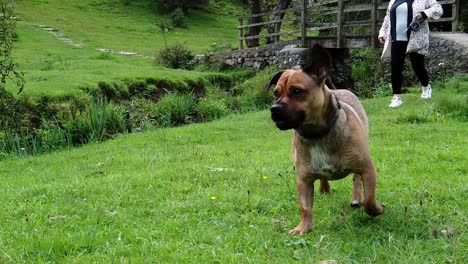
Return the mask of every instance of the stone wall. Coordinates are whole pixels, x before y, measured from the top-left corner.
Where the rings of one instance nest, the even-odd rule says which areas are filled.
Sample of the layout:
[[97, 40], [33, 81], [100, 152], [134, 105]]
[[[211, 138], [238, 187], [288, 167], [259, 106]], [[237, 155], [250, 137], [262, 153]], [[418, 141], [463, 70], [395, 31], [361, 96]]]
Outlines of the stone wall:
[[[302, 66], [310, 63], [310, 49], [306, 48], [299, 48], [299, 41], [295, 40], [279, 44], [275, 44], [259, 47], [246, 49], [223, 53], [216, 54], [217, 61], [232, 67], [247, 67], [257, 69], [261, 69], [269, 65], [276, 65], [282, 69], [289, 69], [298, 66]], [[340, 89], [353, 89], [353, 83], [351, 77], [351, 68], [348, 49], [328, 49], [332, 57], [333, 63], [331, 72], [332, 80], [336, 87]]]
[[[261, 69], [269, 65], [277, 65], [281, 67], [283, 63], [280, 59], [280, 53], [285, 47], [289, 47], [292, 45], [297, 45], [298, 40], [289, 41], [258, 47], [245, 49], [228, 52], [220, 53], [216, 54], [216, 60], [226, 65], [233, 67], [245, 67], [257, 69]], [[301, 59], [297, 56], [294, 60], [292, 58], [290, 63], [286, 67], [291, 67], [297, 65], [296, 63]], [[288, 57], [287, 61], [291, 60]]]
[[468, 73], [468, 34], [464, 33], [438, 33], [434, 34], [431, 34], [430, 41], [430, 52], [426, 59], [426, 66], [431, 76], [435, 76], [438, 74], [443, 74], [459, 72]]

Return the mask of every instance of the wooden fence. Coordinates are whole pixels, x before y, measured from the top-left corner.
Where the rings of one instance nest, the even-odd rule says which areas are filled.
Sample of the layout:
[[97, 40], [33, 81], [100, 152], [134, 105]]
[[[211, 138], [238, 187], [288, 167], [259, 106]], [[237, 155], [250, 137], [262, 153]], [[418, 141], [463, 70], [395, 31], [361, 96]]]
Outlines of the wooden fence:
[[[307, 47], [311, 39], [315, 41], [320, 39], [329, 44], [325, 46], [338, 48], [347, 47], [377, 47], [377, 43], [378, 31], [385, 16], [389, 1], [375, 0], [301, 0], [295, 3], [295, 7], [286, 9], [239, 17], [239, 48], [243, 50], [245, 41], [268, 38], [276, 42], [287, 39], [300, 39], [302, 47]], [[445, 13], [443, 17], [433, 21], [429, 20], [430, 24], [443, 22], [451, 23], [451, 31], [456, 31], [458, 24], [458, 19], [460, 0], [444, 0], [438, 2], [444, 7]], [[260, 34], [249, 36], [246, 34], [251, 27], [260, 27], [273, 29], [275, 30], [265, 33], [263, 29]], [[249, 24], [243, 21], [248, 21], [252, 18], [261, 18], [261, 22]], [[280, 13], [285, 16], [280, 18]]]

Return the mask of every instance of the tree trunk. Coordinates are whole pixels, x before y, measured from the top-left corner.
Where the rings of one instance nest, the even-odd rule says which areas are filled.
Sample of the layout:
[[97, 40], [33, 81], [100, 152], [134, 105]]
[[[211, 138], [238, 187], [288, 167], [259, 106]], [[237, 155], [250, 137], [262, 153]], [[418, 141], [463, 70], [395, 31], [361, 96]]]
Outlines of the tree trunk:
[[[268, 32], [269, 34], [276, 33], [280, 32], [282, 22], [276, 22], [278, 23], [270, 24], [268, 27]], [[293, 0], [279, 0], [275, 10], [283, 10], [288, 8], [292, 1]], [[269, 37], [267, 38], [267, 42], [268, 44], [276, 42], [279, 40], [279, 36], [272, 36], [274, 37]], [[282, 20], [284, 18], [285, 14], [286, 13], [282, 13], [274, 15], [272, 21], [278, 20]]]
[[[250, 12], [251, 15], [261, 13], [261, 1], [259, 0], [249, 0]], [[245, 36], [258, 36], [261, 31], [261, 26], [252, 26], [254, 27], [249, 27], [249, 29]], [[246, 40], [246, 43], [249, 48], [259, 46], [259, 40], [257, 37], [256, 39], [252, 39]], [[260, 16], [258, 17], [251, 17], [248, 22], [249, 24], [258, 23], [262, 22], [262, 18]]]

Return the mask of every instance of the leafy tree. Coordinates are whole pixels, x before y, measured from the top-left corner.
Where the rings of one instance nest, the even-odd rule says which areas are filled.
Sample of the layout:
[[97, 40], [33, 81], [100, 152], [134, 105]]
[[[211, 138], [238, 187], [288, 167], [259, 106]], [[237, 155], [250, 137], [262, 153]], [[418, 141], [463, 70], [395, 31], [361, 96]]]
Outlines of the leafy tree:
[[9, 128], [18, 127], [20, 122], [17, 122], [20, 118], [18, 101], [12, 94], [7, 91], [5, 87], [8, 80], [12, 81], [19, 89], [18, 94], [23, 90], [24, 82], [23, 73], [18, 69], [18, 65], [14, 62], [11, 56], [15, 34], [15, 29], [16, 19], [14, 13], [14, 2], [11, 0], [0, 0], [0, 128], [4, 129]]
[[[293, 0], [279, 0], [275, 8], [273, 9], [278, 10], [282, 10], [287, 9], [290, 5], [292, 1]], [[277, 22], [275, 26], [275, 24], [270, 24], [268, 27], [268, 33], [275, 33], [275, 29], [276, 27], [279, 31], [283, 22]], [[283, 19], [286, 13], [279, 13], [281, 14], [276, 14], [273, 19], [274, 20], [279, 21]], [[274, 37], [270, 37], [268, 38], [267, 39], [267, 43], [274, 43]]]
[[11, 56], [13, 48], [14, 39], [16, 35], [15, 30], [16, 22], [16, 18], [14, 14], [14, 10], [15, 6], [13, 0], [0, 0], [0, 89], [5, 89], [6, 83], [8, 79], [9, 79], [19, 87], [19, 93], [21, 92], [24, 86], [24, 82], [23, 73], [18, 69], [18, 65], [14, 62]]
[[[268, 12], [274, 10], [282, 10], [288, 8], [291, 4], [293, 0], [248, 0], [248, 4], [250, 9], [250, 14], [252, 15], [264, 12]], [[245, 36], [254, 36], [259, 34], [262, 29], [262, 25], [250, 27]], [[268, 33], [274, 33], [276, 28], [280, 29], [282, 22], [278, 22], [275, 24], [271, 24], [267, 27]], [[246, 41], [248, 47], [255, 47], [259, 45], [259, 39], [252, 39]], [[258, 16], [249, 18], [249, 24], [256, 24], [262, 22], [262, 17]], [[284, 19], [285, 13], [281, 13], [274, 16], [272, 20], [279, 20]], [[267, 43], [274, 43], [274, 37], [267, 38]]]

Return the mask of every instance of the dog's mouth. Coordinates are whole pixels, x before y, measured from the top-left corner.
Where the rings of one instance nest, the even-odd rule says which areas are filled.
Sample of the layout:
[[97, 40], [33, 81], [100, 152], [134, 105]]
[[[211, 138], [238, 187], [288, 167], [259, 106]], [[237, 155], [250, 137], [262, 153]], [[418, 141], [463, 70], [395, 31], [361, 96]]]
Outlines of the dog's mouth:
[[286, 112], [275, 113], [271, 112], [271, 118], [275, 123], [277, 127], [281, 130], [295, 129], [301, 125], [304, 119], [305, 114], [301, 111], [293, 112], [288, 112], [284, 111]]
[[281, 130], [285, 130], [292, 129], [292, 126], [290, 125], [285, 121], [276, 121], [275, 123], [278, 129], [279, 128]]

